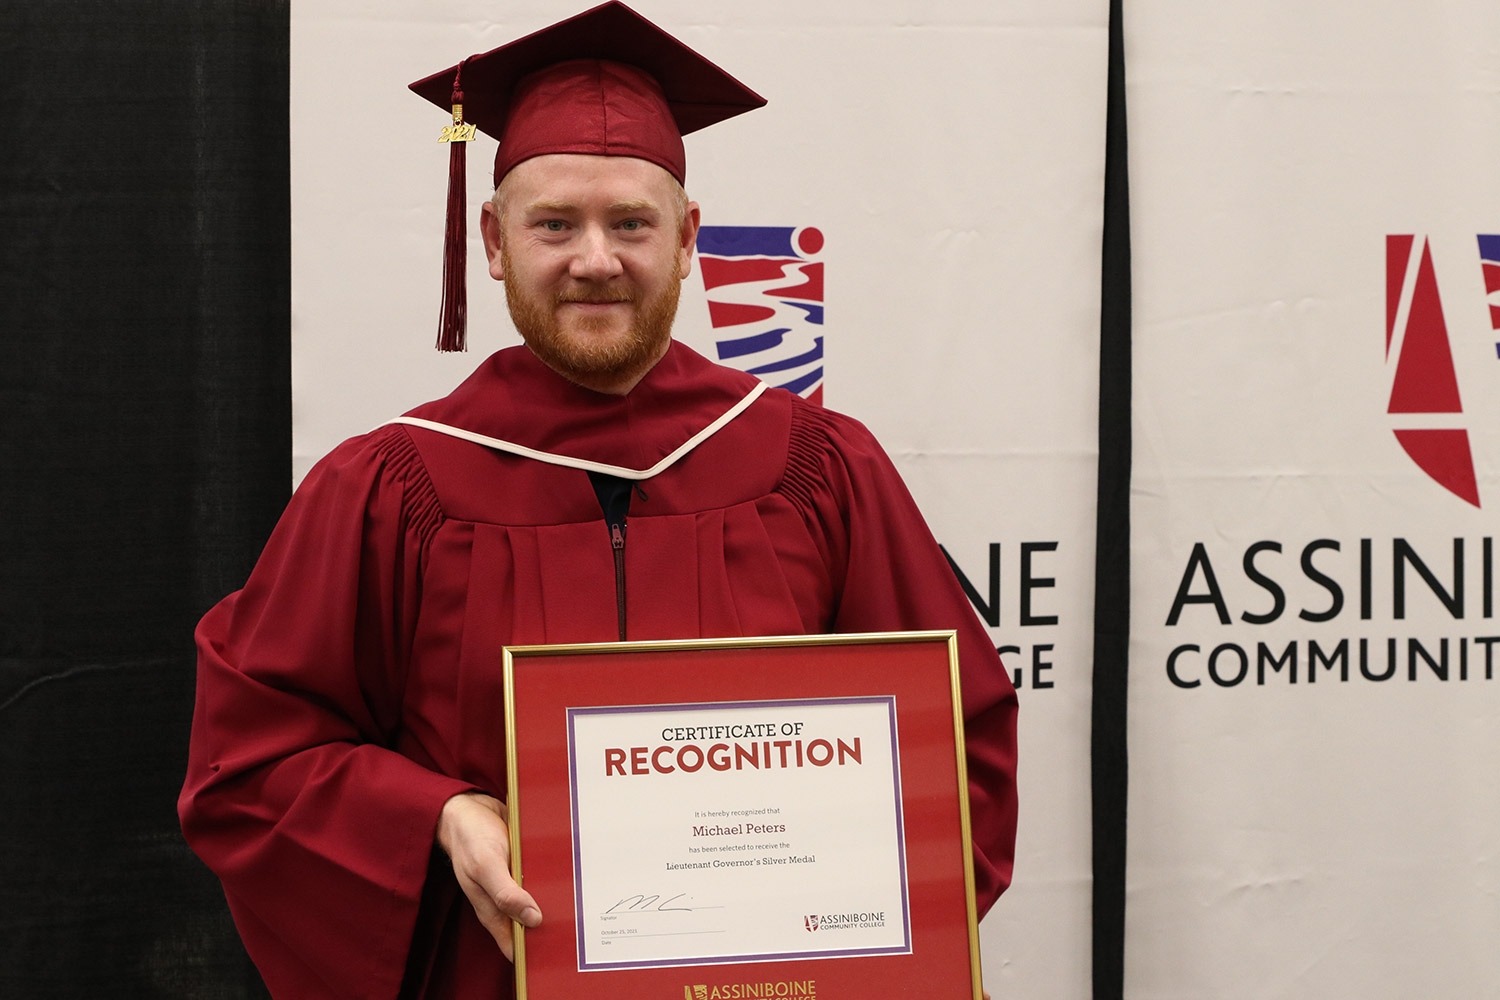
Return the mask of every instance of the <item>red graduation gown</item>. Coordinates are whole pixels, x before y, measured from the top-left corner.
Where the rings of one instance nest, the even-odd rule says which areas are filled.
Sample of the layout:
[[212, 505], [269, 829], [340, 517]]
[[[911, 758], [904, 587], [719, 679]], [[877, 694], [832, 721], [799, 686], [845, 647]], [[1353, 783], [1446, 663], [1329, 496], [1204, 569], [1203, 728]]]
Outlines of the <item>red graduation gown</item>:
[[[616, 640], [614, 553], [587, 472], [503, 453], [426, 429], [391, 424], [340, 445], [312, 471], [289, 505], [245, 587], [210, 610], [198, 628], [199, 672], [188, 776], [178, 807], [190, 845], [221, 878], [240, 933], [273, 994], [279, 997], [510, 997], [511, 970], [468, 906], [432, 836], [446, 798], [473, 788], [506, 798], [500, 651], [502, 645]], [[982, 915], [1009, 882], [1015, 830], [1015, 695], [998, 657], [888, 457], [859, 422], [773, 390], [671, 467], [641, 484], [630, 503], [626, 553], [629, 639], [959, 628], [978, 903]], [[450, 395], [411, 414], [551, 453], [637, 469], [650, 468], [744, 397], [755, 381], [676, 345], [627, 397], [600, 395], [560, 379], [521, 347], [498, 352]]]

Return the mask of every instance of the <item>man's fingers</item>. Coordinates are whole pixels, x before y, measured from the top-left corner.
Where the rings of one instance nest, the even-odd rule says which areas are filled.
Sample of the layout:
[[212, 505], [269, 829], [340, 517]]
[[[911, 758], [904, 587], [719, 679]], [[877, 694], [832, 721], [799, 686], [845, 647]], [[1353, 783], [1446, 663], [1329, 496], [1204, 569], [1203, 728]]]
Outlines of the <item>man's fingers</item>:
[[512, 880], [507, 871], [490, 872], [491, 877], [484, 889], [498, 911], [507, 918], [516, 920], [529, 928], [534, 928], [541, 923], [542, 915], [533, 897]]
[[512, 926], [509, 920], [501, 920], [499, 926], [490, 930], [500, 949], [504, 958], [513, 963], [515, 958], [514, 949], [514, 939]]
[[501, 912], [485, 889], [473, 880], [461, 878], [460, 884], [480, 923], [491, 935], [508, 961], [513, 959], [514, 944], [511, 919]]
[[474, 793], [464, 793], [449, 799], [439, 819], [437, 838], [439, 845], [449, 854], [458, 881], [481, 923], [496, 941], [507, 959], [512, 959], [514, 947], [512, 919], [531, 929], [542, 924], [542, 915], [535, 899], [515, 882], [509, 871], [509, 839], [498, 799]]
[[460, 885], [481, 924], [490, 934], [507, 960], [514, 961], [514, 934], [511, 919], [516, 919], [528, 927], [537, 927], [541, 922], [541, 914], [532, 897], [512, 881], [506, 872], [502, 882], [490, 890], [472, 878], [460, 876]]
[[513, 918], [530, 929], [540, 925], [542, 916], [534, 898], [511, 879], [508, 871], [502, 867], [482, 867], [476, 872], [477, 878], [461, 878], [461, 884], [481, 924], [491, 935], [507, 960], [514, 961], [514, 945]]

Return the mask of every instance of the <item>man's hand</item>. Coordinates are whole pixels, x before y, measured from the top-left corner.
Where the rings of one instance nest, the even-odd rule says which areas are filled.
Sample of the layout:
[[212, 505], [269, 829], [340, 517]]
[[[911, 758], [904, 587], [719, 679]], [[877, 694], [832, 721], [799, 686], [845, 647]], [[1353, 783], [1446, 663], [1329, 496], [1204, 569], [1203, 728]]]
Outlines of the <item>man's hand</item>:
[[458, 882], [482, 924], [493, 937], [508, 960], [514, 960], [512, 918], [530, 929], [540, 926], [542, 916], [535, 900], [512, 879], [509, 870], [509, 831], [501, 816], [504, 807], [496, 798], [476, 792], [455, 795], [444, 804], [437, 826], [436, 841], [450, 859]]

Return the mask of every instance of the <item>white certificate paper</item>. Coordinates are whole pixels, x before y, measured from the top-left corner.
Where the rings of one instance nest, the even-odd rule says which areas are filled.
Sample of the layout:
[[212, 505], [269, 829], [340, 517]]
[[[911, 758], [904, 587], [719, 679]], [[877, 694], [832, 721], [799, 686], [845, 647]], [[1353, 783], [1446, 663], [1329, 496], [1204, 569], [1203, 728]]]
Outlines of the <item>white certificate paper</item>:
[[892, 696], [568, 709], [577, 946], [580, 971], [911, 953], [895, 700]]

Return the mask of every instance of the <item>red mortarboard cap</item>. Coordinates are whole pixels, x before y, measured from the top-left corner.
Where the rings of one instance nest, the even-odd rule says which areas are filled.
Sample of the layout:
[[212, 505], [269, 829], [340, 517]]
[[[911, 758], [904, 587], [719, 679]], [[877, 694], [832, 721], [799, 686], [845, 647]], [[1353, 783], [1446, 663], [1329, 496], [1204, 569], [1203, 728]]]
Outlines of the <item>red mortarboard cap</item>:
[[[623, 4], [614, 0], [410, 84], [414, 92], [446, 110], [452, 107], [455, 125], [466, 123], [499, 140], [493, 177], [496, 184], [519, 162], [548, 153], [632, 156], [660, 165], [682, 183], [686, 172], [681, 136], [766, 104], [765, 100], [687, 46]], [[438, 348], [463, 350], [465, 211], [462, 141], [454, 141], [452, 149], [444, 278], [445, 296]]]

